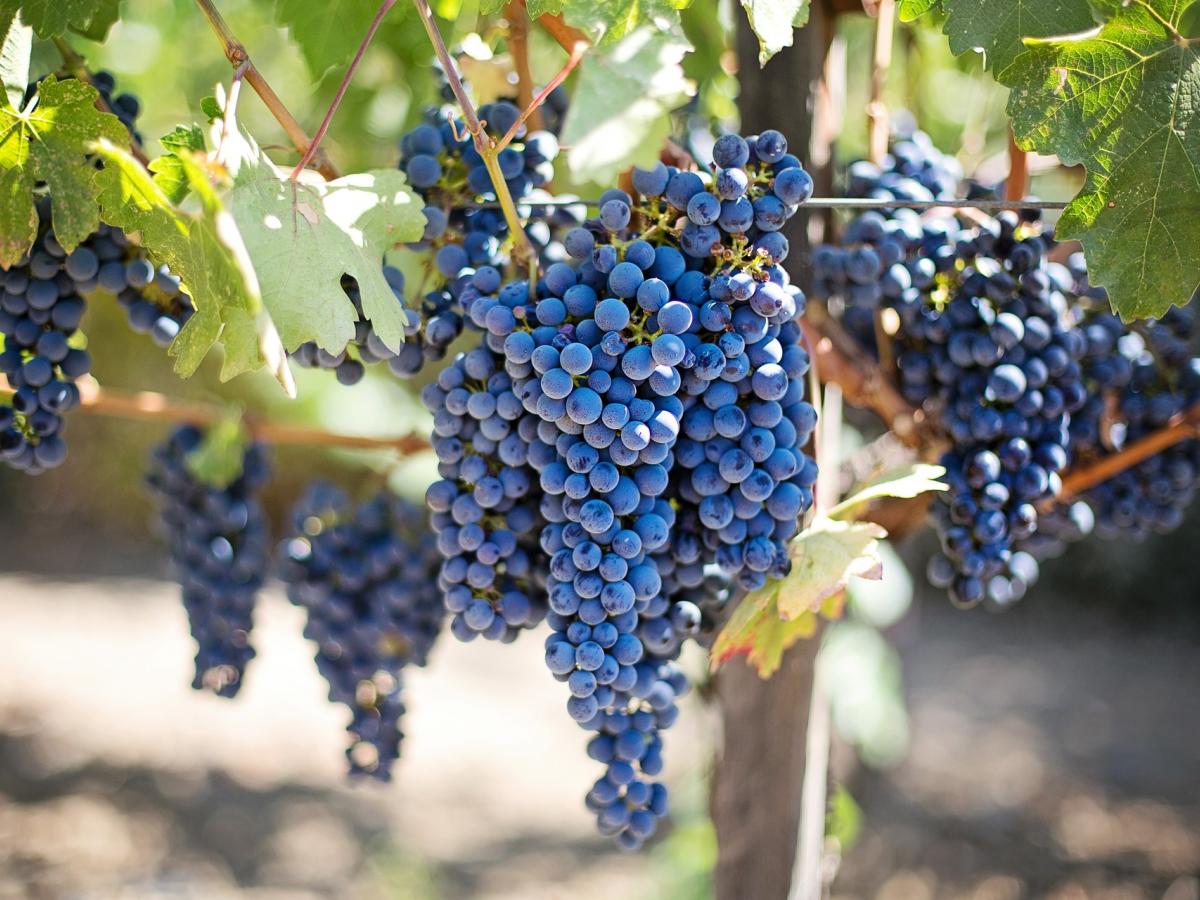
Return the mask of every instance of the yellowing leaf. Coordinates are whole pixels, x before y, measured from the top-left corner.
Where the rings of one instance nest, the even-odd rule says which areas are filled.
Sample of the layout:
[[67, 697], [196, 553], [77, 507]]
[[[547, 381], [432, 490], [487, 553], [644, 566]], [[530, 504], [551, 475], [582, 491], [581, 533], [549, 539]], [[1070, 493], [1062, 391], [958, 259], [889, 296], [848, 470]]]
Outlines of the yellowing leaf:
[[844, 522], [827, 519], [818, 519], [795, 539], [789, 548], [792, 561], [792, 570], [786, 577], [762, 590], [774, 588], [780, 615], [788, 620], [819, 610], [828, 599], [842, 593], [851, 577], [878, 579], [882, 577], [882, 562], [878, 550], [878, 542], [886, 537], [886, 531], [878, 524], [866, 522]]
[[940, 480], [945, 474], [945, 467], [926, 464], [917, 464], [884, 473], [862, 486], [850, 497], [842, 501], [829, 511], [828, 517], [836, 519], [850, 519], [857, 508], [875, 499], [889, 498], [912, 499], [925, 493], [946, 491], [949, 486]]
[[812, 613], [787, 621], [781, 619], [774, 601], [770, 599], [764, 606], [750, 601], [748, 596], [737, 608], [716, 639], [710, 652], [710, 663], [714, 669], [735, 656], [746, 656], [748, 662], [763, 679], [768, 678], [779, 669], [784, 652], [801, 639], [811, 638], [817, 632], [818, 618]]

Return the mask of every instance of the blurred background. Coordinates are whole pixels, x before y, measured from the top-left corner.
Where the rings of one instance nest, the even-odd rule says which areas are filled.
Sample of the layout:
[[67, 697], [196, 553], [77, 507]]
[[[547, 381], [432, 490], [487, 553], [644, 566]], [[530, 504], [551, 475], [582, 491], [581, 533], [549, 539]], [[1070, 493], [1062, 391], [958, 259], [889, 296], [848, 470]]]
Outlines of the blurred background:
[[[275, 584], [262, 597], [246, 686], [233, 702], [190, 690], [192, 642], [141, 485], [144, 460], [165, 427], [74, 416], [68, 464], [34, 481], [0, 468], [0, 898], [634, 898], [704, 898], [716, 849], [707, 814], [707, 780], [718, 727], [705, 695], [703, 658], [685, 660], [699, 684], [667, 740], [668, 780], [676, 800], [672, 827], [650, 852], [624, 856], [597, 835], [581, 801], [595, 774], [580, 731], [562, 714], [561, 688], [545, 674], [537, 637], [509, 646], [439, 642], [429, 667], [408, 677], [404, 755], [391, 785], [347, 784], [343, 772], [345, 711], [328, 703], [296, 610]], [[1200, 553], [1200, 510], [1183, 530], [1138, 547], [1085, 542], [1046, 567], [1039, 587], [1006, 615], [956, 612], [919, 577], [932, 544], [926, 534], [898, 547], [882, 586], [856, 587], [847, 620], [828, 630], [822, 660], [837, 732], [829, 829], [842, 858], [832, 894], [849, 898], [1200, 898]], [[226, 397], [269, 416], [361, 434], [399, 434], [427, 427], [414, 390], [382, 375], [348, 391], [320, 373], [299, 371], [300, 401], [290, 404], [266, 375], [219, 387], [212, 362], [185, 384], [147, 339], [130, 333], [117, 304], [98, 300], [85, 323], [98, 379], [112, 388], [151, 388], [190, 398]], [[126, 0], [124, 17], [104, 47], [78, 47], [143, 99], [142, 133], [165, 134], [230, 71], [189, 0]], [[1005, 173], [1004, 96], [973, 59], [953, 60], [936, 26], [901, 30], [906, 49], [892, 71], [892, 107], [907, 107], [942, 149], [958, 153], [968, 171]], [[395, 164], [397, 138], [431, 97], [430, 52], [418, 22], [398, 8], [369, 54], [331, 133], [328, 149], [344, 170]], [[279, 451], [266, 501], [277, 526], [310, 479], [321, 474], [363, 494], [385, 483], [418, 498], [434, 472], [430, 458], [294, 449]], [[737, 76], [731, 52], [732, 4], [697, 4], [685, 13], [699, 98], [679, 120], [700, 141], [713, 122], [736, 126]], [[221, 11], [299, 120], [315, 124], [336, 85], [331, 77], [314, 88], [299, 55], [256, 2], [224, 0]], [[850, 65], [839, 155], [849, 160], [863, 151], [868, 71]], [[872, 23], [861, 15], [841, 20], [839, 44], [848, 60], [868, 58]], [[256, 98], [241, 104], [247, 126], [266, 143], [278, 132]], [[471, 6], [434, 4], [463, 36], [476, 25]], [[1065, 196], [1067, 188], [1051, 173], [1034, 184], [1046, 196]], [[552, 71], [558, 50], [540, 42], [533, 51]]]

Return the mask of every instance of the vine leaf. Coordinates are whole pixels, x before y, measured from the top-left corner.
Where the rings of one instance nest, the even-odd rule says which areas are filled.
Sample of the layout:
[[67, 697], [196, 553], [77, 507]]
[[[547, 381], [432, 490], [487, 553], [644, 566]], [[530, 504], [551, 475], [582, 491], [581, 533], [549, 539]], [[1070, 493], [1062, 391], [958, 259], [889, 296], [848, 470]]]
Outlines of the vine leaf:
[[899, 0], [897, 9], [899, 17], [904, 22], [912, 21], [934, 10], [941, 10], [941, 0]]
[[185, 466], [200, 482], [223, 490], [235, 482], [242, 474], [244, 469], [245, 453], [248, 437], [239, 417], [231, 415], [222, 419], [205, 429], [201, 443], [185, 458]]
[[983, 49], [987, 66], [997, 72], [1010, 65], [1024, 49], [1023, 40], [1075, 33], [1090, 28], [1095, 24], [1088, 0], [941, 0], [946, 16], [944, 31], [948, 35], [951, 51], [957, 55], [976, 49]]
[[203, 153], [206, 148], [203, 132], [196, 124], [189, 126], [180, 125], [159, 140], [167, 152], [149, 163], [149, 167], [156, 183], [172, 203], [178, 204], [189, 194], [188, 179], [181, 156], [198, 152]]
[[810, 0], [741, 0], [741, 5], [747, 16], [751, 28], [759, 42], [759, 64], [764, 66], [770, 58], [784, 48], [793, 45], [793, 30], [804, 26], [808, 21], [810, 9]]
[[876, 523], [852, 520], [870, 500], [885, 497], [910, 499], [932, 491], [945, 490], [947, 486], [937, 479], [945, 473], [943, 467], [918, 464], [879, 477], [817, 520], [793, 539], [788, 551], [793, 565], [789, 574], [747, 595], [736, 608], [710, 650], [710, 664], [715, 668], [732, 657], [744, 654], [762, 677], [769, 677], [778, 667], [784, 651], [798, 640], [814, 635], [819, 618], [835, 619], [841, 617], [846, 589], [852, 578], [879, 581], [883, 576], [883, 547], [880, 543], [888, 534]]
[[50, 192], [55, 236], [68, 252], [95, 231], [100, 221], [95, 180], [96, 168], [88, 155], [90, 143], [101, 138], [121, 147], [129, 147], [129, 133], [115, 116], [96, 110], [97, 89], [76, 79], [59, 80], [50, 74], [40, 84], [34, 99], [20, 112], [8, 103], [6, 95], [0, 105], [0, 267], [12, 267], [30, 247], [39, 227], [34, 200], [34, 186], [44, 181]]
[[102, 42], [113, 24], [119, 19], [120, 0], [0, 0], [0, 18], [19, 9], [23, 20], [43, 39], [60, 35], [72, 30], [90, 39]]
[[257, 281], [237, 229], [210, 182], [202, 158], [179, 154], [182, 172], [201, 210], [194, 214], [174, 208], [168, 197], [141, 165], [126, 151], [103, 140], [92, 149], [105, 163], [97, 178], [105, 221], [136, 235], [153, 261], [168, 265], [181, 279], [197, 309], [171, 346], [176, 372], [185, 378], [193, 374], [214, 344], [222, 342], [225, 352], [221, 373], [223, 381], [267, 365], [287, 392], [294, 396], [295, 388], [280, 340], [270, 320], [263, 314]]
[[1126, 320], [1163, 314], [1173, 305], [1186, 304], [1200, 285], [1200, 109], [1200, 41], [1180, 36], [1180, 22], [1194, 3], [1180, 0], [1102, 0], [1111, 17], [1092, 33], [1036, 42], [998, 77], [1012, 89], [1008, 110], [1021, 147], [1058, 156], [1066, 165], [1085, 165], [1088, 174], [1083, 188], [1058, 222], [1058, 237], [1083, 241], [1093, 282], [1107, 287], [1114, 309]]
[[410, 191], [403, 173], [395, 169], [371, 171], [326, 182], [314, 173], [307, 172], [296, 182], [289, 181], [260, 150], [247, 140], [242, 158], [236, 162], [235, 184], [229, 198], [230, 208], [255, 266], [264, 301], [289, 351], [310, 340], [332, 353], [340, 353], [354, 336], [358, 316], [354, 305], [341, 287], [342, 275], [351, 275], [358, 284], [363, 312], [385, 345], [396, 351], [403, 343], [407, 315], [382, 274], [384, 253], [399, 242], [419, 240], [426, 223], [419, 198]]
[[22, 22], [14, 11], [0, 12], [0, 82], [8, 98], [9, 104], [15, 109], [21, 106], [27, 85], [32, 48], [32, 30]]
[[298, 46], [312, 75], [319, 78], [331, 67], [347, 62], [351, 58], [369, 27], [379, 7], [377, 0], [277, 0], [275, 10], [276, 21], [280, 26], [288, 28], [292, 38]]
[[653, 165], [671, 129], [670, 114], [695, 88], [685, 77], [680, 61], [692, 47], [679, 29], [661, 30], [645, 26], [612, 45], [592, 51], [582, 65], [572, 102], [563, 127], [562, 142], [567, 147], [567, 163], [575, 180], [608, 183], [632, 165]]

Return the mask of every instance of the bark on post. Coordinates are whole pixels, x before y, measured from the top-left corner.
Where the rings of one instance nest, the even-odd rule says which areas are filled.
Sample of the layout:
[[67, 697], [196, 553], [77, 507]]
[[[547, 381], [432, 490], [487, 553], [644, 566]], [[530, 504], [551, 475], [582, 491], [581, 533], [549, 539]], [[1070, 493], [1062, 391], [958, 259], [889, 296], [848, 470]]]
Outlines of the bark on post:
[[[787, 900], [793, 868], [805, 770], [805, 750], [818, 640], [802, 642], [785, 656], [781, 669], [767, 682], [739, 661], [728, 663], [717, 676], [717, 694], [723, 721], [723, 743], [715, 766], [711, 807], [720, 849], [714, 881], [718, 900]], [[785, 132], [790, 147], [812, 172], [819, 194], [827, 196], [831, 186], [831, 129], [825, 124], [832, 107], [824, 81], [825, 67], [833, 37], [834, 3], [830, 0], [815, 0], [809, 25], [795, 33], [795, 45], [775, 56], [763, 70], [757, 64], [758, 44], [741, 15], [737, 41], [741, 90], [739, 102], [743, 134], [773, 127]], [[804, 285], [808, 278], [809, 238], [820, 231], [820, 222], [808, 222], [803, 214], [794, 217], [788, 236], [791, 246], [788, 267], [794, 279]]]

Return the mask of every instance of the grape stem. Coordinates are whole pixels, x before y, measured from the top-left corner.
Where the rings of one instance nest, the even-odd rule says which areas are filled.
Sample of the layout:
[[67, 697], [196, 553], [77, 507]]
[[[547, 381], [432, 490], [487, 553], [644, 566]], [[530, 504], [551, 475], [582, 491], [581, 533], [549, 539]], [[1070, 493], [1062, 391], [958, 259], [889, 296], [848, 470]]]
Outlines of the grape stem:
[[892, 59], [896, 14], [896, 0], [879, 0], [876, 16], [870, 98], [867, 106], [869, 137], [869, 160], [877, 165], [882, 164], [887, 152], [890, 135], [890, 118], [884, 95]]
[[[191, 402], [150, 391], [127, 392], [102, 388], [90, 377], [77, 382], [82, 397], [78, 411], [83, 414], [140, 421], [186, 423], [201, 426], [211, 425], [229, 419], [229, 408], [224, 406]], [[393, 438], [383, 438], [344, 434], [301, 424], [261, 421], [249, 415], [246, 419], [247, 430], [255, 440], [276, 445], [317, 446], [364, 450], [392, 450], [402, 457], [428, 449], [429, 443], [425, 436], [415, 433]], [[0, 396], [12, 394], [11, 388], [6, 380], [0, 375]]]
[[568, 59], [564, 65], [539, 93], [523, 110], [520, 117], [496, 145], [494, 152], [498, 153], [510, 144], [519, 130], [531, 116], [535, 114], [545, 102], [551, 92], [563, 83], [582, 58], [588, 47], [587, 43], [582, 41], [575, 44], [570, 51]]
[[382, 0], [372, 21], [345, 73], [316, 133], [303, 154], [301, 159], [290, 175], [290, 180], [294, 182], [312, 160], [328, 130], [370, 43], [378, 30], [385, 16], [395, 4], [397, 0]]
[[[211, 0], [194, 0], [220, 41], [226, 57], [235, 69], [245, 65], [244, 77], [285, 132], [298, 152], [305, 155], [312, 143], [306, 132], [255, 66], [243, 44], [237, 39]], [[340, 175], [322, 149], [318, 149], [310, 161], [327, 180], [336, 179]]]
[[[78, 80], [94, 85], [85, 57], [80, 54], [61, 36], [54, 36], [52, 40], [62, 59], [64, 71]], [[130, 151], [134, 158], [145, 167], [149, 165], [149, 158], [139, 141], [130, 130]], [[101, 95], [96, 98], [96, 108], [113, 115], [113, 111]]]
[[[498, 155], [515, 134], [516, 126], [498, 142], [487, 135], [458, 73], [456, 65], [447, 48], [434, 19], [428, 0], [412, 0], [420, 17], [452, 91], [461, 110], [466, 127], [489, 173], [496, 196], [496, 201], [503, 214], [514, 244], [514, 257], [536, 265], [537, 254], [525, 231], [510, 191], [500, 169]], [[542, 105], [548, 93], [547, 89], [533, 99], [532, 105], [523, 112], [521, 121]], [[569, 67], [559, 80], [569, 74]], [[568, 65], [573, 69], [574, 63], [569, 60]], [[533, 291], [534, 278], [529, 286]]]

